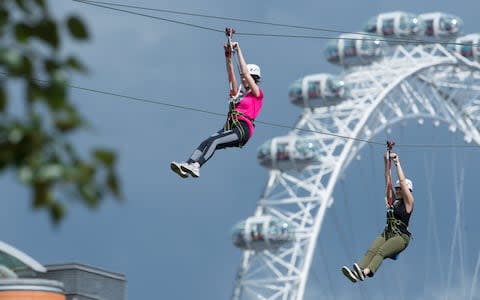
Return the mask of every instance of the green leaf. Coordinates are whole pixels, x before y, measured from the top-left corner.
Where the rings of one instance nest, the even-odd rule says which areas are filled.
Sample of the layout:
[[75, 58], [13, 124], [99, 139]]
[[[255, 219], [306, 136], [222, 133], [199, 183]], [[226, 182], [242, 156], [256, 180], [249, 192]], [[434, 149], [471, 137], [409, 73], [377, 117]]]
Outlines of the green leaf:
[[115, 153], [111, 151], [106, 149], [102, 149], [98, 148], [93, 151], [93, 154], [96, 160], [99, 161], [108, 167], [112, 167], [116, 159]]
[[52, 76], [53, 73], [60, 69], [61, 69], [61, 64], [57, 61], [56, 60], [51, 58], [48, 58], [43, 61], [43, 66], [46, 72]]
[[27, 99], [29, 102], [33, 102], [41, 98], [43, 98], [45, 97], [43, 88], [42, 87], [38, 85], [36, 81], [30, 81], [27, 86]]
[[21, 43], [26, 43], [31, 36], [32, 34], [32, 28], [28, 25], [24, 23], [17, 23], [14, 28], [16, 40]]
[[37, 5], [37, 6], [41, 7], [44, 10], [46, 10], [47, 6], [46, 8], [45, 0], [36, 0], [34, 1]]
[[66, 60], [65, 64], [72, 69], [81, 72], [86, 72], [87, 70], [85, 66], [76, 58], [71, 56]]
[[83, 124], [82, 120], [78, 115], [75, 110], [69, 110], [61, 112], [55, 114], [54, 120], [55, 126], [60, 132], [64, 133], [69, 132], [78, 128]]
[[78, 191], [79, 191], [81, 197], [84, 201], [90, 208], [94, 208], [98, 205], [99, 201], [99, 194], [96, 190], [93, 185], [89, 183], [90, 184], [83, 184], [79, 187]]
[[47, 164], [45, 165], [41, 166], [36, 175], [36, 179], [40, 181], [53, 181], [57, 180], [62, 177], [64, 173], [64, 169], [62, 165], [58, 164]]
[[67, 81], [63, 71], [61, 70], [55, 70], [51, 76], [50, 85], [46, 89], [46, 96], [47, 96], [46, 100], [49, 106], [49, 108], [55, 111], [66, 107], [67, 103]]
[[80, 160], [78, 154], [77, 154], [75, 149], [71, 144], [67, 142], [63, 146], [64, 149], [66, 154], [69, 156], [70, 161], [74, 164], [78, 165], [80, 162]]
[[19, 168], [18, 172], [18, 176], [21, 182], [25, 183], [29, 184], [33, 182], [33, 179], [34, 175], [31, 167], [29, 166], [23, 166]]
[[64, 71], [60, 69], [58, 69], [54, 71], [51, 76], [52, 78], [53, 83], [59, 85], [63, 85], [67, 84], [67, 77]]
[[56, 201], [49, 205], [50, 212], [50, 216], [56, 225], [57, 224], [65, 217], [66, 212], [64, 206], [60, 203]]
[[106, 180], [107, 185], [111, 192], [116, 198], [120, 199], [121, 197], [121, 193], [119, 184], [117, 176], [112, 172], [109, 172], [107, 175], [107, 182]]
[[17, 5], [22, 11], [26, 13], [30, 13], [29, 7], [28, 6], [25, 0], [15, 0], [15, 1]]
[[38, 182], [34, 184], [33, 189], [34, 192], [33, 196], [34, 198], [32, 203], [34, 208], [38, 208], [42, 206], [46, 206], [52, 203], [53, 199], [50, 188], [51, 187], [49, 183], [39, 182]]
[[17, 76], [31, 77], [33, 68], [31, 61], [28, 57], [12, 49], [0, 49], [0, 64], [3, 63], [7, 66], [8, 70], [12, 75]]
[[5, 143], [3, 143], [0, 147], [0, 169], [2, 169], [10, 165], [12, 165], [12, 160], [14, 160], [15, 152], [15, 147], [9, 144]]
[[4, 85], [0, 86], [0, 112], [5, 112], [7, 105], [8, 102], [6, 90], [5, 90], [3, 86]]
[[96, 170], [94, 167], [84, 162], [80, 162], [76, 167], [77, 178], [78, 182], [83, 182], [81, 183], [89, 182], [91, 181], [95, 174]]
[[46, 102], [51, 110], [55, 111], [60, 109], [63, 108], [66, 103], [65, 94], [65, 90], [63, 90], [59, 87], [58, 86], [50, 85], [50, 86], [46, 88], [45, 93], [46, 91]]
[[2, 7], [1, 9], [0, 7], [0, 27], [2, 27], [6, 25], [8, 23], [9, 19], [9, 12], [6, 8]]
[[89, 34], [85, 25], [81, 19], [79, 17], [75, 16], [69, 16], [67, 20], [67, 25], [71, 35], [75, 38], [79, 40], [83, 40], [88, 39]]
[[21, 59], [21, 63], [16, 71], [17, 74], [29, 78], [31, 78], [33, 74], [33, 66], [29, 57], [24, 55]]
[[24, 132], [23, 128], [19, 127], [13, 127], [10, 131], [8, 135], [8, 141], [13, 144], [18, 144], [24, 137], [25, 132]]
[[4, 49], [0, 49], [0, 62], [6, 64], [8, 68], [14, 68], [18, 67], [21, 63], [22, 62], [22, 58], [21, 54], [17, 51], [12, 49], [2, 48]]
[[44, 41], [49, 44], [49, 45], [55, 49], [58, 49], [60, 42], [60, 37], [59, 37], [57, 25], [55, 21], [50, 19], [44, 19], [35, 26], [32, 27], [32, 35], [33, 35]]

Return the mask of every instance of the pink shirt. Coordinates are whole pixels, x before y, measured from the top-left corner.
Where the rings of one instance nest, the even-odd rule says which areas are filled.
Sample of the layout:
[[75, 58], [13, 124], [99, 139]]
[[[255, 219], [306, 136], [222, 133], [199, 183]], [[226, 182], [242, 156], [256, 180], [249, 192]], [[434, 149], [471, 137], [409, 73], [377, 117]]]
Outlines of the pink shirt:
[[250, 132], [249, 139], [253, 135], [254, 129], [252, 122], [247, 118], [255, 119], [260, 112], [263, 104], [263, 91], [259, 88], [260, 93], [259, 97], [255, 97], [251, 92], [244, 96], [240, 101], [235, 107], [237, 111], [247, 116], [249, 118], [242, 117], [244, 116], [239, 115], [237, 119], [245, 121], [248, 125], [249, 129], [249, 134]]

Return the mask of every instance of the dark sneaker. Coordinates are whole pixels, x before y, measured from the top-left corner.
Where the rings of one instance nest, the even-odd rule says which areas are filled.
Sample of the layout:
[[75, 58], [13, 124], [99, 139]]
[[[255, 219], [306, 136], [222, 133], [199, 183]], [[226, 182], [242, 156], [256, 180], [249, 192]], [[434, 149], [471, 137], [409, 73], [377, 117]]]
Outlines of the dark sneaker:
[[183, 178], [187, 178], [188, 177], [188, 173], [183, 170], [182, 170], [181, 166], [186, 163], [180, 163], [173, 161], [170, 165], [171, 170], [173, 171]]
[[358, 281], [359, 280], [356, 276], [348, 267], [344, 266], [342, 268], [342, 272], [350, 281], [354, 283]]
[[353, 266], [353, 270], [356, 276], [360, 281], [364, 281], [365, 279], [365, 273], [364, 275], [363, 271], [358, 264], [354, 263]]

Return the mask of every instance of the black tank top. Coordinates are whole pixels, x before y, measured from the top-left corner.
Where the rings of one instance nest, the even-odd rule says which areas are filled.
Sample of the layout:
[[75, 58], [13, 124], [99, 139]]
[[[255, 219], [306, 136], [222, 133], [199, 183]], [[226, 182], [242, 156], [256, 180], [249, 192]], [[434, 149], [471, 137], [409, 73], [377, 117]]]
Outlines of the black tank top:
[[409, 213], [407, 213], [404, 201], [400, 200], [395, 200], [393, 204], [394, 217], [399, 220], [401, 221], [408, 227], [410, 217], [413, 210]]

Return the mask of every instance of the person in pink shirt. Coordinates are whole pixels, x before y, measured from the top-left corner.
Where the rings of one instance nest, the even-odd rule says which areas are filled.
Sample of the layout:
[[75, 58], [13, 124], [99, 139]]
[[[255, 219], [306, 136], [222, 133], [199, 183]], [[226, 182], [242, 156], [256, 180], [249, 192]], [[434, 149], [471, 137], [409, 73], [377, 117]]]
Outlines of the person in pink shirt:
[[[240, 46], [238, 42], [234, 42], [230, 45], [224, 44], [225, 51], [226, 65], [228, 77], [230, 84], [230, 93], [231, 97], [229, 114], [224, 127], [203, 141], [192, 154], [186, 162], [171, 162], [170, 166], [173, 171], [183, 178], [190, 176], [197, 178], [200, 176], [200, 167], [204, 165], [213, 155], [215, 150], [230, 147], [241, 147], [246, 144], [253, 134], [254, 130], [254, 121], [260, 112], [263, 104], [263, 92], [258, 85], [261, 77], [261, 72], [259, 66], [254, 64], [247, 64], [243, 56]], [[243, 89], [239, 89], [232, 60], [232, 53], [234, 49], [237, 55]]]

